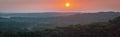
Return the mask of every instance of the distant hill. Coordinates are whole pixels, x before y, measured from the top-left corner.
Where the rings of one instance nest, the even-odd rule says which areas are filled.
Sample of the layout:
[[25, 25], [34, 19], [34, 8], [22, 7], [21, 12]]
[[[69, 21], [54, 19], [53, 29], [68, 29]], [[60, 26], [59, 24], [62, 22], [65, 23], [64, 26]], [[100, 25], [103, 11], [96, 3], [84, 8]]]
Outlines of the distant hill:
[[61, 16], [62, 16], [74, 14], [76, 13], [64, 13], [52, 12], [47, 12], [45, 13], [0, 13], [0, 18], [1, 16], [4, 17], [32, 17], [37, 18], [35, 17], [39, 18], [37, 17], [42, 18], [54, 17]]
[[78, 23], [83, 24], [87, 24], [93, 22], [105, 22], [113, 18], [120, 16], [120, 12], [99, 12], [97, 13], [85, 13], [79, 14], [81, 13], [77, 14], [76, 14], [68, 16], [55, 17], [59, 24], [60, 23], [66, 23], [64, 22], [68, 23], [72, 23], [70, 24], [74, 23], [72, 24], [76, 23], [80, 24]]

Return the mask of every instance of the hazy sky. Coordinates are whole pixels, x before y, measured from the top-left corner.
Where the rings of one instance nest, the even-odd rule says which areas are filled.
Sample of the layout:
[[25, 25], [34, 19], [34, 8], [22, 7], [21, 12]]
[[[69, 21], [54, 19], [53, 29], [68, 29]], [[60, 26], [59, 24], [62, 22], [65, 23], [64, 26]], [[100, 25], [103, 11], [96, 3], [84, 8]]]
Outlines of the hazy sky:
[[[5, 12], [3, 11], [8, 12], [38, 12], [41, 11], [39, 12], [43, 11], [41, 12], [46, 11], [53, 11], [51, 12], [58, 11], [120, 11], [120, 0], [0, 0], [0, 11], [1, 11]], [[65, 3], [68, 2], [72, 5], [69, 7], [65, 7]]]

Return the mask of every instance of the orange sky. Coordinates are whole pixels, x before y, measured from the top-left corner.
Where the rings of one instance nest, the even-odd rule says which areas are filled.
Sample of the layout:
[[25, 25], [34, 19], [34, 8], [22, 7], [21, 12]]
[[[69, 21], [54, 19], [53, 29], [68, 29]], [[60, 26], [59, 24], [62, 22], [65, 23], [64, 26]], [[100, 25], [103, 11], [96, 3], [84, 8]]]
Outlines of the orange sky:
[[[41, 11], [39, 12], [43, 11], [41, 12], [46, 11], [53, 11], [51, 12], [58, 11], [120, 11], [120, 0], [0, 0], [0, 11], [6, 11], [11, 12], [9, 11], [14, 12], [18, 12], [16, 11], [21, 12], [38, 12]], [[72, 5], [70, 7], [66, 7], [65, 5], [67, 1], [68, 2]]]

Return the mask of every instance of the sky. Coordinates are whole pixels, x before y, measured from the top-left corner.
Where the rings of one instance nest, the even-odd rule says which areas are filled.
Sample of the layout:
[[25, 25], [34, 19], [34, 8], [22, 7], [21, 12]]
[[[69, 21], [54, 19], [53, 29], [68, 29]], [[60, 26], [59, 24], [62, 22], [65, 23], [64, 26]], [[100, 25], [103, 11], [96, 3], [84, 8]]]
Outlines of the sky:
[[[69, 11], [71, 12], [72, 10], [73, 12], [76, 11], [74, 12], [85, 11], [89, 11], [87, 12], [92, 11], [120, 11], [120, 0], [0, 0], [0, 12], [58, 12], [56, 11], [60, 12], [58, 11], [64, 11], [62, 12], [66, 11], [70, 12]], [[70, 7], [66, 7], [65, 5], [68, 1], [70, 3]]]

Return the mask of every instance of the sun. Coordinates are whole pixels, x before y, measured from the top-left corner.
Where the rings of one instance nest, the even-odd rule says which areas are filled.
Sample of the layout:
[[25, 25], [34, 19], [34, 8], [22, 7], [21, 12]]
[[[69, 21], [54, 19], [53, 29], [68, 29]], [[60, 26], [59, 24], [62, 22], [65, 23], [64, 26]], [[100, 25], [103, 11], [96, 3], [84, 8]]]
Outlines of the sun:
[[67, 2], [65, 5], [67, 6], [65, 7], [70, 7], [70, 3]]

